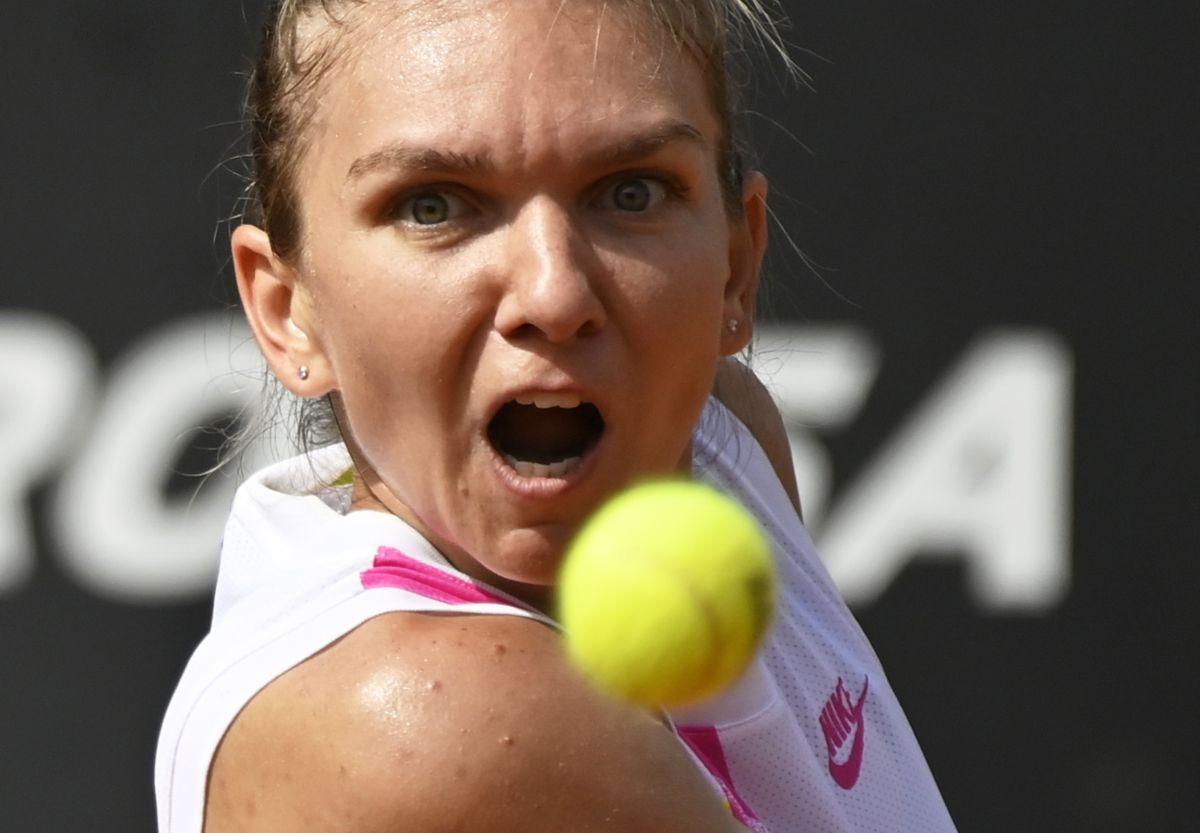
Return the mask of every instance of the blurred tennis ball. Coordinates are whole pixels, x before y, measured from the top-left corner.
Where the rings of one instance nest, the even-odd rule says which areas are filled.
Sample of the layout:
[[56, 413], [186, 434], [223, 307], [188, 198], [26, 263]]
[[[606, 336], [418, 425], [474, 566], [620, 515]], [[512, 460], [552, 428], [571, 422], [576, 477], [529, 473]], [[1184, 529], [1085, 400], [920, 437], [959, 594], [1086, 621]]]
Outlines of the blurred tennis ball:
[[569, 656], [601, 689], [643, 706], [676, 706], [700, 700], [719, 692], [741, 674], [753, 657], [773, 614], [775, 595], [774, 568], [770, 548], [756, 521], [740, 504], [708, 486], [684, 481], [657, 481], [636, 486], [613, 497], [584, 525], [568, 550], [560, 573], [558, 589], [559, 614]]

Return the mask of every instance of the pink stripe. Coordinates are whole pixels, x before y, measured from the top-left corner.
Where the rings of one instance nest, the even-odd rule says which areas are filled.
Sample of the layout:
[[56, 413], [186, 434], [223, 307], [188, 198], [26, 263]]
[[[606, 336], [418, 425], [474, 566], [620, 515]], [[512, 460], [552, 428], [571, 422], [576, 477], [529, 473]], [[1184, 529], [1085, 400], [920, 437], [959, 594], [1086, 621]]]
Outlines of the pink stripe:
[[737, 820], [756, 833], [767, 833], [766, 829], [753, 811], [740, 795], [734, 785], [718, 732], [714, 726], [677, 726], [676, 730], [680, 737], [691, 749], [718, 783], [725, 795], [732, 813]]
[[378, 548], [372, 568], [360, 573], [361, 584], [367, 589], [383, 587], [402, 589], [438, 601], [452, 605], [473, 604], [501, 604], [512, 607], [513, 602], [485, 590], [478, 585], [406, 555], [390, 547], [382, 546]]

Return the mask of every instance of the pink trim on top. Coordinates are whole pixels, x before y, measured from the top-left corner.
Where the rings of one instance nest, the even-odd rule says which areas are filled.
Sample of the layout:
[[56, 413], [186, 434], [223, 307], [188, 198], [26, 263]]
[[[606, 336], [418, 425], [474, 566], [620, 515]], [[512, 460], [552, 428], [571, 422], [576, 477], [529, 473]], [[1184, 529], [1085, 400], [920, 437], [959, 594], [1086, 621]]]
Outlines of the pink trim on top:
[[500, 604], [511, 607], [517, 606], [513, 601], [488, 591], [476, 584], [404, 554], [393, 548], [380, 546], [371, 568], [360, 573], [361, 585], [366, 589], [383, 587], [403, 589], [421, 596], [451, 605], [478, 604]]
[[691, 749], [718, 783], [724, 793], [734, 817], [745, 826], [756, 833], [767, 833], [766, 829], [750, 807], [737, 791], [732, 778], [717, 729], [711, 726], [676, 726], [676, 731], [680, 737]]

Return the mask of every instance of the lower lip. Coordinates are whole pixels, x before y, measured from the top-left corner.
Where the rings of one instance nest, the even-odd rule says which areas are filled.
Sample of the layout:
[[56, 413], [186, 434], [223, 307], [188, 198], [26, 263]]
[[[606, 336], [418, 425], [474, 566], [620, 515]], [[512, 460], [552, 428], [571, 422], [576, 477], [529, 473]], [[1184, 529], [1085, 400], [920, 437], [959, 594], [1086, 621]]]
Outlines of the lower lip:
[[524, 498], [535, 499], [545, 499], [557, 497], [574, 487], [587, 476], [596, 464], [600, 449], [604, 446], [607, 435], [606, 431], [597, 443], [583, 455], [579, 463], [571, 471], [560, 477], [527, 477], [518, 473], [485, 438], [491, 456], [493, 467], [504, 486], [512, 492]]

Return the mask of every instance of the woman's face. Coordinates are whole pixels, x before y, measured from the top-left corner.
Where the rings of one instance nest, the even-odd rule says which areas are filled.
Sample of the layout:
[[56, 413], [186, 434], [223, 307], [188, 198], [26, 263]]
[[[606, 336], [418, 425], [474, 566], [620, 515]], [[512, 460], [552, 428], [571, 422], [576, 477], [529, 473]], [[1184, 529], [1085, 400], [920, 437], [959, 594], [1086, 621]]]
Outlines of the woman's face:
[[763, 237], [762, 178], [750, 178], [747, 218], [733, 219], [724, 205], [716, 164], [719, 129], [698, 64], [609, 4], [564, 4], [557, 0], [514, 0], [506, 2], [369, 7], [340, 35], [351, 43], [320, 88], [297, 180], [304, 235], [296, 282], [295, 319], [320, 355], [324, 385], [340, 398], [344, 432], [393, 497], [386, 501], [467, 572], [502, 583], [549, 585], [570, 534], [600, 501], [633, 479], [686, 467], [692, 430], [709, 391], [718, 359], [745, 346]]

